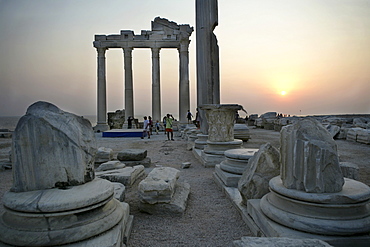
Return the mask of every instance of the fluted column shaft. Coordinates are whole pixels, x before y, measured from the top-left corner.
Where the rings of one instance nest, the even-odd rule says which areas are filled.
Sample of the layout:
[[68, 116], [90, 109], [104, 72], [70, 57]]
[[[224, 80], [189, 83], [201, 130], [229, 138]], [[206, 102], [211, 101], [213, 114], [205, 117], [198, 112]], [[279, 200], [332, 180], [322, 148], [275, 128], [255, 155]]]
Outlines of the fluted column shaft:
[[161, 120], [161, 106], [160, 87], [160, 59], [159, 61], [160, 55], [159, 57], [160, 48], [151, 48], [152, 54], [152, 117], [154, 122], [157, 120]]
[[133, 80], [132, 59], [132, 48], [125, 48], [123, 49], [124, 55], [124, 68], [125, 88], [124, 94], [125, 96], [125, 117], [126, 119], [130, 116], [134, 117], [134, 106], [133, 85]]
[[186, 115], [188, 110], [190, 110], [190, 100], [189, 77], [189, 53], [188, 48], [190, 41], [188, 40], [183, 40], [185, 41], [181, 41], [179, 51], [179, 119], [181, 123], [186, 123], [187, 119]]
[[107, 49], [108, 48], [97, 48], [97, 55], [98, 53], [97, 60], [97, 125], [96, 127], [97, 131], [104, 131], [109, 129], [108, 125], [107, 124], [107, 110], [106, 89], [106, 62], [105, 53]]

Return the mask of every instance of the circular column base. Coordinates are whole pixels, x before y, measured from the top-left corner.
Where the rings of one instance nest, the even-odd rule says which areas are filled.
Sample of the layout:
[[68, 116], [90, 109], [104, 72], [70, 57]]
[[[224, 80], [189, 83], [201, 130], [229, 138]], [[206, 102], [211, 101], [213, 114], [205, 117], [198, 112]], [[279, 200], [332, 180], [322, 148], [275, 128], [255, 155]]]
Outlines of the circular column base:
[[341, 192], [335, 193], [309, 193], [285, 188], [279, 176], [270, 180], [270, 186], [271, 192], [265, 195], [261, 200], [260, 205], [263, 212], [267, 217], [280, 224], [294, 229], [315, 234], [332, 235], [352, 235], [370, 232], [370, 188], [367, 186], [357, 181], [349, 179], [345, 179], [345, 183]]

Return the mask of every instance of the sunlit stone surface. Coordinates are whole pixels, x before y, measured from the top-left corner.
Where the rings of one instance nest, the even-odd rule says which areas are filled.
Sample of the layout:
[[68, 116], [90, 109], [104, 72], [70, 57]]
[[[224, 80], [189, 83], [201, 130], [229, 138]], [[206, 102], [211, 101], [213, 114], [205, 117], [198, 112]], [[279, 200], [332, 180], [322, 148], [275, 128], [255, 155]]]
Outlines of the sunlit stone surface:
[[124, 246], [131, 228], [132, 218], [129, 214], [129, 204], [113, 199], [114, 189], [112, 183], [106, 180], [94, 178], [94, 159], [96, 151], [96, 145], [94, 133], [89, 121], [61, 110], [54, 105], [44, 102], [37, 102], [28, 108], [26, 115], [21, 118], [14, 133], [13, 146], [13, 188], [3, 196], [3, 203], [6, 209], [0, 217], [0, 247], [2, 243], [13, 246]]

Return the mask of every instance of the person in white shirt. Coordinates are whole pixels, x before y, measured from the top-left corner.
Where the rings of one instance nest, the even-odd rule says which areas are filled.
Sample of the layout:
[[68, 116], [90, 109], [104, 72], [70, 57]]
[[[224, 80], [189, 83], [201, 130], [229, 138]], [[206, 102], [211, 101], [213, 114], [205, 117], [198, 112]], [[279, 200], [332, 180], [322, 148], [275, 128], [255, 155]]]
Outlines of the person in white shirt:
[[143, 133], [141, 139], [145, 139], [144, 138], [146, 134], [148, 135], [148, 139], [150, 139], [150, 130], [149, 121], [146, 116], [144, 116], [143, 129]]

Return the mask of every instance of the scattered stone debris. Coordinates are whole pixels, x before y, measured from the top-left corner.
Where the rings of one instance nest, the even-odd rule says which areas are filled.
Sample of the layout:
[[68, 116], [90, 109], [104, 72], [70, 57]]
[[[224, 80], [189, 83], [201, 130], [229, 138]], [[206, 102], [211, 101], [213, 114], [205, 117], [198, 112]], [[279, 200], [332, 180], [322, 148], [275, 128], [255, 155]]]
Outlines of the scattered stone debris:
[[190, 162], [184, 162], [183, 164], [182, 162], [181, 168], [184, 169], [190, 168], [191, 164]]

